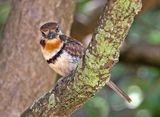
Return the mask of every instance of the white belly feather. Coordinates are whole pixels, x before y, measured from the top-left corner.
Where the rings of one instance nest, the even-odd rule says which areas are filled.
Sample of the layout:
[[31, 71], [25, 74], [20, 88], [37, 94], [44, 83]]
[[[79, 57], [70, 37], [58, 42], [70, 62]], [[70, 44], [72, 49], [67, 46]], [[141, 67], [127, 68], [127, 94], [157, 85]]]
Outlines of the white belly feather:
[[80, 58], [78, 57], [73, 57], [66, 52], [64, 51], [56, 60], [53, 65], [51, 62], [49, 65], [54, 71], [62, 76], [66, 76], [67, 75], [73, 70], [76, 68], [77, 64], [80, 60]]

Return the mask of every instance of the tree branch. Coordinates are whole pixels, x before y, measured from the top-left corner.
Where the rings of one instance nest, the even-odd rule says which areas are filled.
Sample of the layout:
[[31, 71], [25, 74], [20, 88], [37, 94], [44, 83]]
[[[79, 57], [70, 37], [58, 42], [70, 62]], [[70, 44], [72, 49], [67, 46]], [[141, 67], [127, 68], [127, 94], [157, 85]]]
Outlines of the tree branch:
[[120, 61], [124, 62], [133, 63], [142, 64], [155, 66], [160, 67], [160, 47], [159, 43], [158, 45], [139, 43], [141, 44], [138, 43], [138, 44], [131, 45], [127, 46], [129, 45], [122, 47], [121, 51], [120, 60]]
[[87, 101], [90, 97], [94, 96], [97, 91], [102, 88], [109, 79], [111, 74], [111, 68], [118, 60], [119, 53], [119, 49], [134, 19], [134, 16], [137, 14], [141, 7], [141, 0], [109, 0], [108, 4], [106, 4], [103, 14], [100, 19], [98, 26], [88, 47], [85, 55], [82, 62], [78, 66], [76, 72], [71, 74], [70, 75], [59, 80], [54, 88], [47, 93], [39, 99], [33, 103], [33, 105], [27, 109], [24, 113], [22, 113], [21, 117], [52, 117], [50, 116], [59, 117], [63, 117], [68, 116], [74, 111]]

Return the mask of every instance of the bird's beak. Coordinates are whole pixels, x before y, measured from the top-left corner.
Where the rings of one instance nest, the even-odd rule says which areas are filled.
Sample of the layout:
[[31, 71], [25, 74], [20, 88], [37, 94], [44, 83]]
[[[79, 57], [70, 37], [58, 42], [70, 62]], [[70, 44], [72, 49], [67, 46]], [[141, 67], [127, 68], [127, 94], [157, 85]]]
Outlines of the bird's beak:
[[48, 39], [52, 39], [57, 37], [57, 33], [51, 32], [49, 32], [47, 37]]

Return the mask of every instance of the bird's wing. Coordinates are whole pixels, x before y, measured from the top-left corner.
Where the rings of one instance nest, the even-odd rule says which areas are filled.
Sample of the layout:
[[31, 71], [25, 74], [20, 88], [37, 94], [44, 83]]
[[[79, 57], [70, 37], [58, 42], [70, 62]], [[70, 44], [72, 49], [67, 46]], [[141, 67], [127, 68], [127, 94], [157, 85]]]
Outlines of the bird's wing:
[[65, 42], [65, 47], [64, 48], [67, 52], [73, 56], [77, 56], [81, 58], [84, 54], [85, 49], [83, 45], [81, 45], [83, 44], [78, 41], [67, 36], [63, 35], [61, 35], [60, 38], [62, 40]]

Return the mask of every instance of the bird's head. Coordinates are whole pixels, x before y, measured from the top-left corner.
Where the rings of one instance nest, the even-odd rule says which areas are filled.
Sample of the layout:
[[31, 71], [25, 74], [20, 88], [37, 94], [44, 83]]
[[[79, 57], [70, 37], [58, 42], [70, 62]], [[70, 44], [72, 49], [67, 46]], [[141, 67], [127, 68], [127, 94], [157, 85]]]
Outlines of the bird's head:
[[63, 34], [62, 33], [60, 29], [59, 24], [55, 22], [49, 22], [47, 23], [46, 23], [40, 27], [40, 30], [42, 34], [42, 39], [41, 37], [40, 43], [42, 46], [43, 48], [46, 44], [51, 45], [52, 45], [52, 47], [58, 44], [57, 43], [59, 44], [60, 41], [59, 36]]
[[58, 24], [59, 23], [54, 22], [51, 22], [47, 23], [41, 26], [40, 28], [41, 34], [42, 32], [42, 37], [48, 39], [49, 40], [59, 37], [59, 35], [63, 34], [62, 33]]

